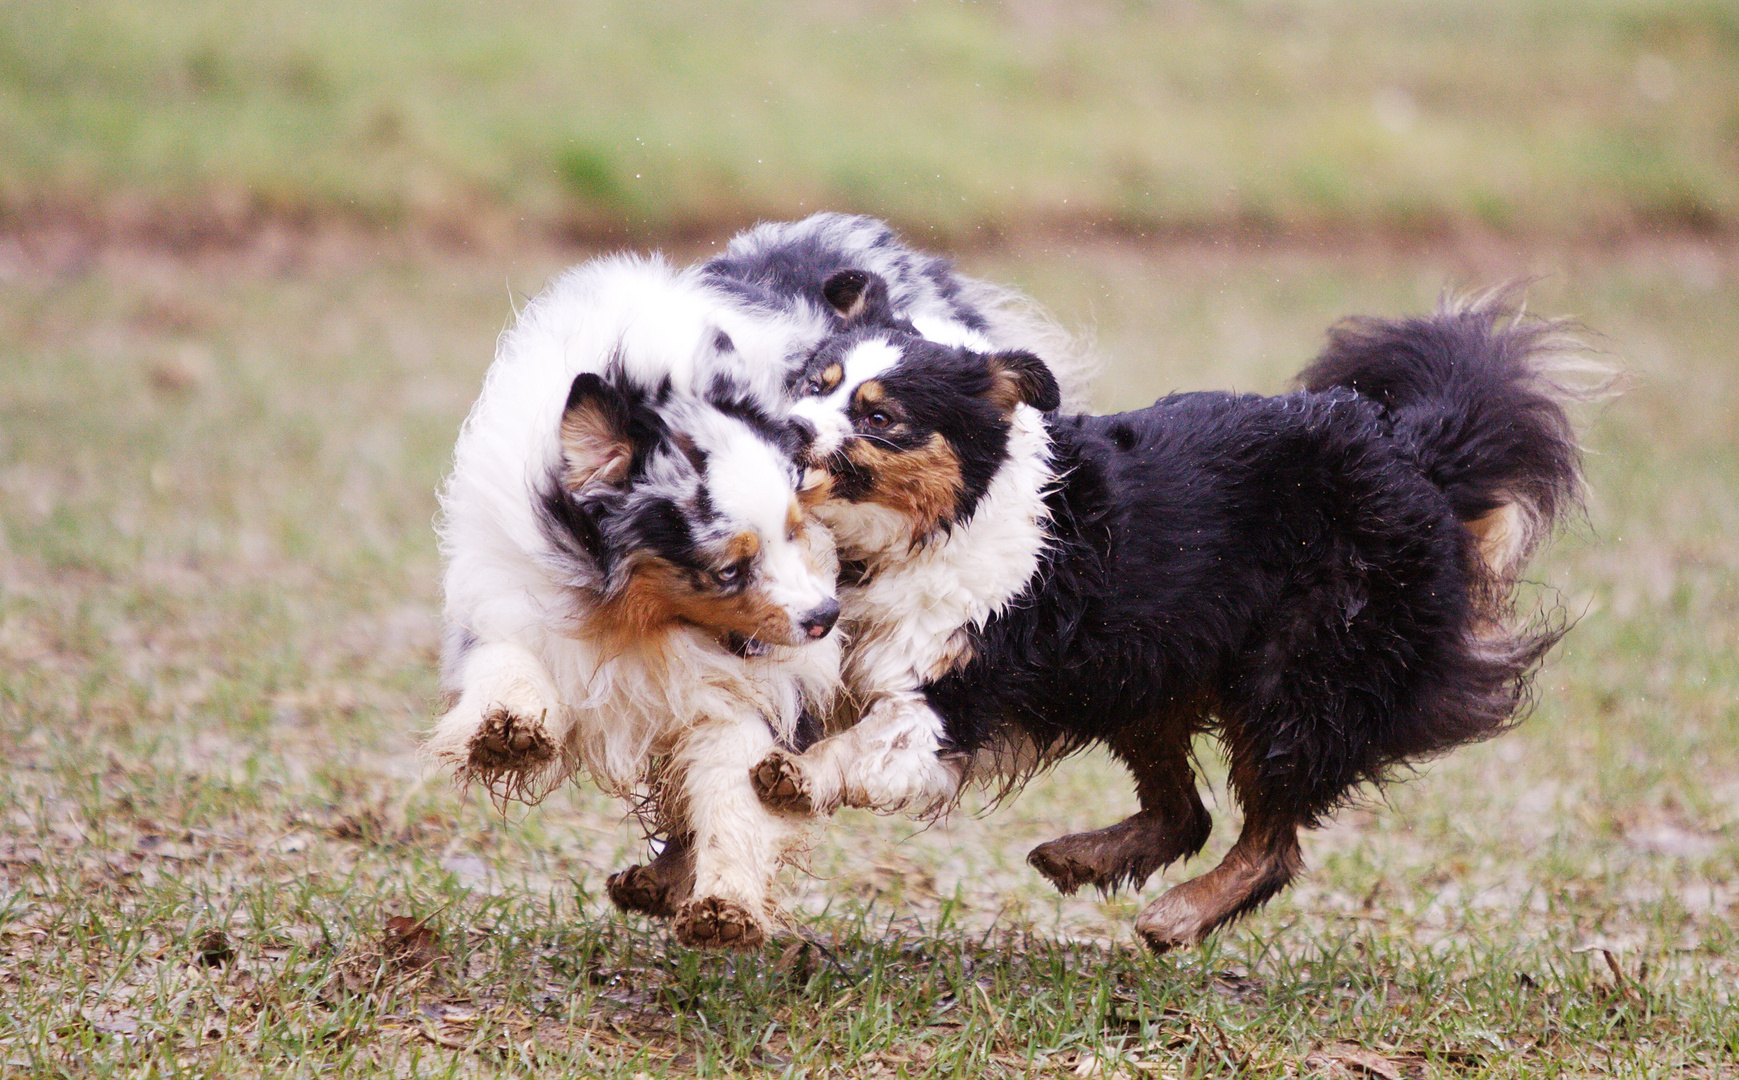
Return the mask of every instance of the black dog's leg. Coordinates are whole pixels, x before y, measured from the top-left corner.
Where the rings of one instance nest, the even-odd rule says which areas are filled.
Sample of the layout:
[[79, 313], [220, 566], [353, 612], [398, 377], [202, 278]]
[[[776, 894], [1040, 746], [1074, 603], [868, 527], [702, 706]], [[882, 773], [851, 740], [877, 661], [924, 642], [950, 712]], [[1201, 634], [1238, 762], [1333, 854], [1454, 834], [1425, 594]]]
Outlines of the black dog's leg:
[[1136, 919], [1135, 929], [1155, 952], [1163, 953], [1174, 948], [1198, 944], [1217, 928], [1256, 908], [1286, 887], [1302, 866], [1296, 825], [1289, 820], [1275, 820], [1253, 812], [1247, 818], [1239, 839], [1219, 865], [1207, 873], [1176, 886], [1149, 905]]
[[691, 836], [679, 835], [668, 839], [663, 849], [649, 864], [632, 866], [608, 877], [605, 888], [613, 904], [622, 910], [636, 912], [659, 918], [671, 918], [692, 893], [695, 881], [695, 855]]
[[[1298, 728], [1279, 721], [1284, 714], [1304, 715], [1305, 705], [1273, 694], [1258, 707], [1223, 710], [1221, 736], [1229, 751], [1229, 783], [1246, 813], [1241, 836], [1219, 865], [1205, 874], [1174, 887], [1149, 905], [1136, 919], [1137, 931], [1156, 953], [1198, 944], [1217, 928], [1257, 908], [1286, 887], [1303, 866], [1297, 831], [1314, 820], [1313, 811], [1335, 793], [1322, 787], [1327, 771], [1306, 752], [1291, 758], [1276, 754], [1276, 734]], [[1290, 774], [1275, 775], [1275, 762], [1293, 764], [1302, 759], [1307, 766]]]
[[1069, 895], [1089, 884], [1106, 893], [1125, 885], [1139, 889], [1152, 874], [1181, 858], [1192, 856], [1205, 844], [1211, 830], [1211, 818], [1200, 797], [1188, 755], [1190, 724], [1177, 723], [1126, 730], [1111, 742], [1111, 749], [1129, 768], [1134, 777], [1141, 811], [1116, 824], [1099, 830], [1065, 836], [1040, 845], [1029, 854], [1027, 862]]

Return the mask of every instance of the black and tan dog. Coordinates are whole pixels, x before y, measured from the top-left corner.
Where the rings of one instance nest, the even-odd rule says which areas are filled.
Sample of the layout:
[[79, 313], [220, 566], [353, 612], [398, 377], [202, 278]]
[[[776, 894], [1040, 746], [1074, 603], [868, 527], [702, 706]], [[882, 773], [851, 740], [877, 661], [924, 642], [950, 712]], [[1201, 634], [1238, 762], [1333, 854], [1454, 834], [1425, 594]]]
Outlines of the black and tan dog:
[[1043, 365], [1021, 351], [978, 353], [926, 340], [885, 310], [873, 281], [858, 319], [814, 354], [795, 413], [813, 429], [810, 462], [832, 473], [834, 497], [816, 509], [840, 545], [847, 682], [865, 711], [859, 724], [798, 754], [775, 751], [753, 771], [760, 797], [779, 809], [934, 808], [953, 800], [975, 763], [993, 757], [1018, 772], [1089, 744], [1104, 744], [1131, 769], [1142, 809], [1119, 824], [1040, 845], [1029, 860], [1061, 889], [1139, 887], [1158, 869], [1200, 851], [1211, 829], [1191, 765], [1191, 738], [1209, 731], [1223, 744], [1245, 820], [1239, 840], [1218, 867], [1165, 893], [1141, 913], [1136, 928], [1156, 950], [1194, 943], [1282, 890], [1302, 865], [1297, 834], [1397, 768], [1506, 729], [1526, 705], [1532, 671], [1563, 629], [1515, 615], [1512, 594], [1523, 565], [1580, 497], [1580, 457], [1564, 405], [1573, 394], [1550, 375], [1565, 343], [1555, 324], [1518, 317], [1498, 299], [1447, 307], [1424, 319], [1344, 322], [1284, 397], [1189, 392], [1119, 416], [1057, 415], [1057, 388]]

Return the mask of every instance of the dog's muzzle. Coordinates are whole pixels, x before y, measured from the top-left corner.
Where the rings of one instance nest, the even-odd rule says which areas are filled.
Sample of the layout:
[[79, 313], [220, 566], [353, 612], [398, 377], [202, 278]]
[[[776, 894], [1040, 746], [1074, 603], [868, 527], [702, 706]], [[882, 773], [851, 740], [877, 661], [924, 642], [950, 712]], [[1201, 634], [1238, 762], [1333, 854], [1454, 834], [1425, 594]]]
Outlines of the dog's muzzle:
[[837, 600], [830, 598], [804, 616], [798, 626], [810, 640], [818, 640], [826, 636], [836, 623], [840, 614], [841, 606]]

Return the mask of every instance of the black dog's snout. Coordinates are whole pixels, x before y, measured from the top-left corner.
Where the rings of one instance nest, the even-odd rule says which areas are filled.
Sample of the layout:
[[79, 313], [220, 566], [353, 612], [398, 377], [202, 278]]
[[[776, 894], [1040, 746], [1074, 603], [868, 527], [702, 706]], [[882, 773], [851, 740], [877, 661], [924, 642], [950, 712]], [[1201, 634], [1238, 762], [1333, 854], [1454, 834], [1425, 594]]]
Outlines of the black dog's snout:
[[841, 608], [837, 600], [830, 598], [807, 614], [800, 623], [803, 630], [810, 639], [819, 639], [825, 636], [833, 627], [837, 621]]

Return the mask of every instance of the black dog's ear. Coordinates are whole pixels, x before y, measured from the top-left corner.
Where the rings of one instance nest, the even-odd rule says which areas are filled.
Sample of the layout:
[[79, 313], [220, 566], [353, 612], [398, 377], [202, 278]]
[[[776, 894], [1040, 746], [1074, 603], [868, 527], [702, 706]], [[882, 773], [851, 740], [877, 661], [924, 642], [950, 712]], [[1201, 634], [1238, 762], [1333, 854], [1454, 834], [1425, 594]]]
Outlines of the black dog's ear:
[[578, 374], [573, 381], [561, 421], [560, 438], [564, 466], [561, 481], [571, 493], [595, 485], [617, 486], [628, 478], [634, 452], [631, 404], [623, 393], [595, 373]]
[[858, 269], [846, 269], [834, 273], [822, 285], [823, 297], [836, 313], [849, 324], [887, 320], [891, 313], [891, 305], [886, 281], [877, 274]]
[[1012, 412], [1016, 404], [1024, 402], [1043, 412], [1051, 412], [1061, 405], [1060, 389], [1055, 377], [1039, 357], [1022, 349], [988, 354], [985, 358], [993, 378], [989, 398], [1005, 413]]

